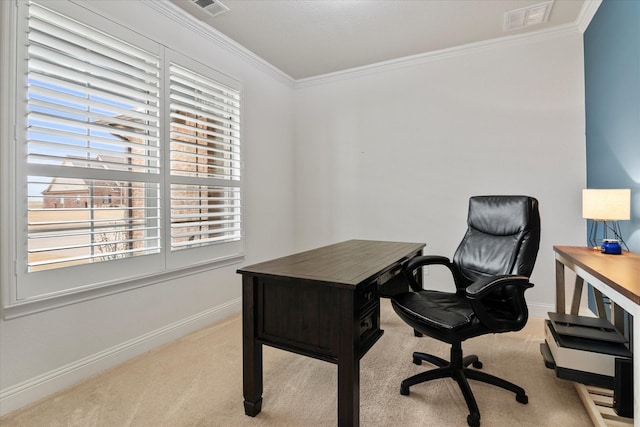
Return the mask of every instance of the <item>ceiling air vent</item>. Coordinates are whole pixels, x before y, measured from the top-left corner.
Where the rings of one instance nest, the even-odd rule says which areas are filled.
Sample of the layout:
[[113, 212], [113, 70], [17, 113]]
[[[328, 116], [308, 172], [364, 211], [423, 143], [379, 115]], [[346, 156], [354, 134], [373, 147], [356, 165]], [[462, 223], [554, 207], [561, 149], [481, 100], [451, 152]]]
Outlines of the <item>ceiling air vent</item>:
[[533, 25], [544, 23], [548, 21], [549, 17], [554, 1], [553, 0], [537, 4], [531, 6], [510, 11], [504, 14], [504, 30], [509, 31]]
[[196, 4], [205, 10], [209, 14], [212, 16], [217, 16], [226, 12], [230, 9], [218, 0], [191, 0]]

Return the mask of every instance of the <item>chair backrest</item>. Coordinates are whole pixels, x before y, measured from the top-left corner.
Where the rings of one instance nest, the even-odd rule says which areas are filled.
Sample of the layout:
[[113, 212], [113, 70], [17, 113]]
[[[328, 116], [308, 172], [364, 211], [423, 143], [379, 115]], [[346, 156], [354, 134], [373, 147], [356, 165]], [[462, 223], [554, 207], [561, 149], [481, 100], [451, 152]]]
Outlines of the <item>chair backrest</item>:
[[530, 277], [536, 260], [540, 237], [540, 220], [537, 199], [526, 196], [477, 196], [469, 198], [468, 229], [453, 258], [457, 289], [462, 289], [479, 278], [504, 274], [516, 274]]

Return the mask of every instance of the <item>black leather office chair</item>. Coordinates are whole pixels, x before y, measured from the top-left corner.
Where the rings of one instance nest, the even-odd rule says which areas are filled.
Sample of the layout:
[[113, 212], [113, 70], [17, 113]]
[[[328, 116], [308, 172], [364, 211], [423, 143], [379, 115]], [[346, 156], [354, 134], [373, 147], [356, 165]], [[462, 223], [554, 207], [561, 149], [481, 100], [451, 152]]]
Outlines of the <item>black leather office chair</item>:
[[[525, 290], [533, 286], [529, 280], [537, 255], [540, 236], [540, 222], [537, 199], [525, 196], [480, 196], [469, 199], [468, 229], [452, 260], [442, 256], [420, 256], [410, 261], [404, 270], [412, 290], [392, 297], [392, 305], [396, 313], [416, 331], [416, 335], [424, 334], [451, 344], [450, 361], [431, 355], [417, 352], [413, 354], [413, 362], [419, 365], [424, 360], [439, 367], [405, 379], [401, 384], [401, 394], [409, 396], [409, 388], [416, 384], [435, 379], [450, 377], [456, 380], [462, 392], [470, 412], [467, 418], [469, 426], [480, 426], [480, 413], [467, 379], [480, 381], [498, 386], [515, 393], [517, 402], [528, 404], [528, 398], [524, 389], [512, 383], [486, 373], [468, 367], [482, 368], [482, 364], [475, 355], [463, 357], [461, 341], [481, 335], [521, 330], [527, 322], [528, 312], [524, 296]], [[451, 293], [423, 290], [416, 279], [422, 266], [435, 264], [448, 267], [453, 275], [456, 291]]]

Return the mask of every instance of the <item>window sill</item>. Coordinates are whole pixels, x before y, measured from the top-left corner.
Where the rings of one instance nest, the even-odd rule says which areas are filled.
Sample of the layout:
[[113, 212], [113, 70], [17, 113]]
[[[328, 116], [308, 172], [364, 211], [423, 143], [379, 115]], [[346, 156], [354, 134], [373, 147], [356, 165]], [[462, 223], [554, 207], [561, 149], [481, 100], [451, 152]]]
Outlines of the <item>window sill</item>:
[[67, 305], [74, 304], [123, 292], [175, 279], [241, 263], [244, 259], [244, 255], [236, 255], [232, 257], [169, 271], [153, 275], [135, 278], [128, 278], [120, 282], [97, 288], [75, 291], [70, 293], [22, 301], [4, 306], [2, 310], [2, 318], [7, 320], [59, 308]]

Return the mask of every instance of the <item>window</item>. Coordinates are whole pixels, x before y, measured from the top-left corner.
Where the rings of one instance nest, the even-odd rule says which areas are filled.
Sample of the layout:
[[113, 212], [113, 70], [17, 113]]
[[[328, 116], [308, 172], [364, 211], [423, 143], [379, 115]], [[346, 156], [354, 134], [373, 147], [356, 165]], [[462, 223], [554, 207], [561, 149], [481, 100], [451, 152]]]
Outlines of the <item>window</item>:
[[175, 64], [169, 66], [170, 74], [170, 112], [171, 119], [170, 172], [171, 226], [171, 251], [198, 246], [235, 241], [241, 237], [240, 194], [239, 119], [239, 93], [223, 86], [213, 80]]
[[15, 278], [4, 306], [102, 287], [241, 256], [242, 250], [240, 137], [240, 94], [238, 82], [205, 66], [70, 3], [56, 6], [56, 11], [35, 2], [19, 2], [16, 79], [27, 84], [16, 84], [16, 117], [26, 117], [24, 122], [15, 119], [15, 186], [12, 206], [16, 206], [15, 229], [26, 233], [15, 232]]
[[[36, 4], [30, 4], [28, 14], [26, 93], [27, 113], [26, 144], [28, 218], [27, 227], [27, 273], [160, 252], [159, 230], [160, 138], [160, 105], [159, 80], [160, 64], [158, 56], [55, 13]], [[119, 201], [112, 206], [96, 203], [115, 189]], [[60, 197], [60, 205], [52, 207], [51, 201]], [[81, 197], [87, 204], [79, 204]]]

